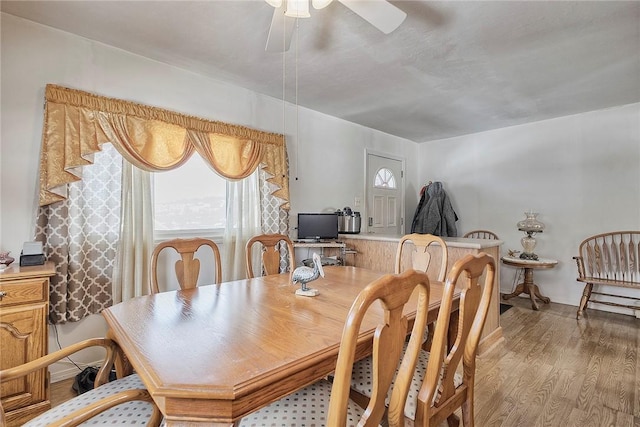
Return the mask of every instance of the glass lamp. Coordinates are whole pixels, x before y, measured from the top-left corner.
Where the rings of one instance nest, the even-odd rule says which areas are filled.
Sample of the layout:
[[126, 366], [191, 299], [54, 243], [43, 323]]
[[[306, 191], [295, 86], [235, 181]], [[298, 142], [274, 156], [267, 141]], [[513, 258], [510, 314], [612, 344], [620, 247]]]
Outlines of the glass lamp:
[[542, 233], [545, 227], [543, 223], [537, 220], [538, 213], [531, 211], [525, 212], [525, 219], [517, 223], [518, 230], [525, 232], [526, 236], [520, 240], [524, 250], [520, 255], [520, 259], [538, 260], [538, 256], [533, 252], [536, 245], [536, 240], [534, 236], [537, 233]]

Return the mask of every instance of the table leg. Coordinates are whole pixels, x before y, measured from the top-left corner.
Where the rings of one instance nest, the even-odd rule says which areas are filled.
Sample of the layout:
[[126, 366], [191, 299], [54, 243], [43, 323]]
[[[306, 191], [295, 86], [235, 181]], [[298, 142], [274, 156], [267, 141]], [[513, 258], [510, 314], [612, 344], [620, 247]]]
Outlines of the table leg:
[[537, 304], [535, 299], [536, 297], [546, 304], [550, 303], [550, 299], [546, 297], [541, 294], [539, 288], [533, 281], [533, 268], [525, 268], [524, 282], [518, 285], [513, 293], [501, 296], [505, 300], [507, 300], [523, 293], [528, 294], [530, 298], [532, 305], [532, 310], [538, 310], [539, 308]]
[[507, 300], [517, 296], [521, 294], [526, 292], [525, 287], [525, 283], [519, 283], [512, 294], [506, 294], [501, 297], [505, 300]]
[[547, 304], [551, 303], [550, 302], [550, 298], [543, 296], [540, 292], [538, 285], [537, 285], [534, 283], [533, 282], [530, 286], [530, 288], [538, 299]]
[[[116, 378], [122, 378], [129, 375], [133, 374], [133, 368], [130, 363], [128, 359], [120, 346], [118, 344], [116, 359], [115, 357], [114, 366], [116, 370]], [[113, 340], [117, 342], [110, 328], [107, 332], [106, 337]]]

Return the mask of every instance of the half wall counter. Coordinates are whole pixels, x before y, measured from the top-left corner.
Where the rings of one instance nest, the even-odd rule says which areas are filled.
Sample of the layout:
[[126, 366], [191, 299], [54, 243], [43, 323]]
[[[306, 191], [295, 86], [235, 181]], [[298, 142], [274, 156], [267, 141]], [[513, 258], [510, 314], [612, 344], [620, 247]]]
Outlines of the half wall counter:
[[[503, 242], [498, 240], [444, 237], [448, 250], [448, 256], [447, 271], [449, 271], [455, 262], [468, 254], [477, 254], [483, 251], [493, 257], [496, 262], [496, 269], [492, 299], [486, 321], [478, 351], [480, 355], [484, 353], [503, 340], [502, 330], [500, 324], [500, 248]], [[393, 273], [394, 269], [397, 246], [401, 236], [391, 236], [371, 234], [340, 234], [340, 241], [345, 243], [348, 250], [354, 250], [356, 255], [347, 257], [346, 264], [386, 273]], [[433, 258], [427, 273], [430, 278], [436, 278], [440, 257], [438, 251], [432, 251]], [[402, 261], [403, 269], [410, 268], [411, 262], [409, 253]]]

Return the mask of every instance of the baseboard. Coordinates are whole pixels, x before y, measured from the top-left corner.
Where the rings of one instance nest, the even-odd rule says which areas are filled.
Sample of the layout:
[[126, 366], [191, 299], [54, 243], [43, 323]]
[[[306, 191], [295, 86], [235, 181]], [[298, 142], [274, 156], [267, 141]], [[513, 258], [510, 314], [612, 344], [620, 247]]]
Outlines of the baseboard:
[[[66, 380], [74, 377], [82, 371], [71, 362], [63, 360], [51, 366], [49, 370], [50, 376], [50, 382], [53, 383]], [[89, 366], [101, 366], [104, 361], [103, 359], [90, 363], [77, 363], [80, 368], [83, 369]], [[61, 367], [61, 365], [67, 365], [71, 365], [68, 367]], [[58, 367], [58, 369], [54, 368]]]

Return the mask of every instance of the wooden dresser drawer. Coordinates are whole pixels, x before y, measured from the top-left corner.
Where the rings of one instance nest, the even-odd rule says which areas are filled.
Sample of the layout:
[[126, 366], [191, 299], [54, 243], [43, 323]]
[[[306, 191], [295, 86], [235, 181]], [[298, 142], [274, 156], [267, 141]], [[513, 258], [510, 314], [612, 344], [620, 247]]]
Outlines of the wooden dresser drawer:
[[[20, 267], [19, 265], [12, 265], [0, 271], [0, 335], [0, 370], [30, 362], [47, 354], [48, 347], [47, 318], [49, 310], [49, 278], [56, 273], [54, 263], [48, 262], [41, 266]], [[50, 408], [49, 388], [47, 368], [42, 368], [22, 378], [3, 383], [0, 389], [0, 396], [5, 413], [5, 422], [2, 426], [13, 427], [22, 426], [24, 423]]]
[[35, 302], [42, 302], [47, 300], [48, 286], [49, 282], [48, 278], [38, 278], [34, 279], [16, 280], [9, 283], [4, 283], [0, 282], [0, 307], [5, 307], [18, 304], [25, 304]]

